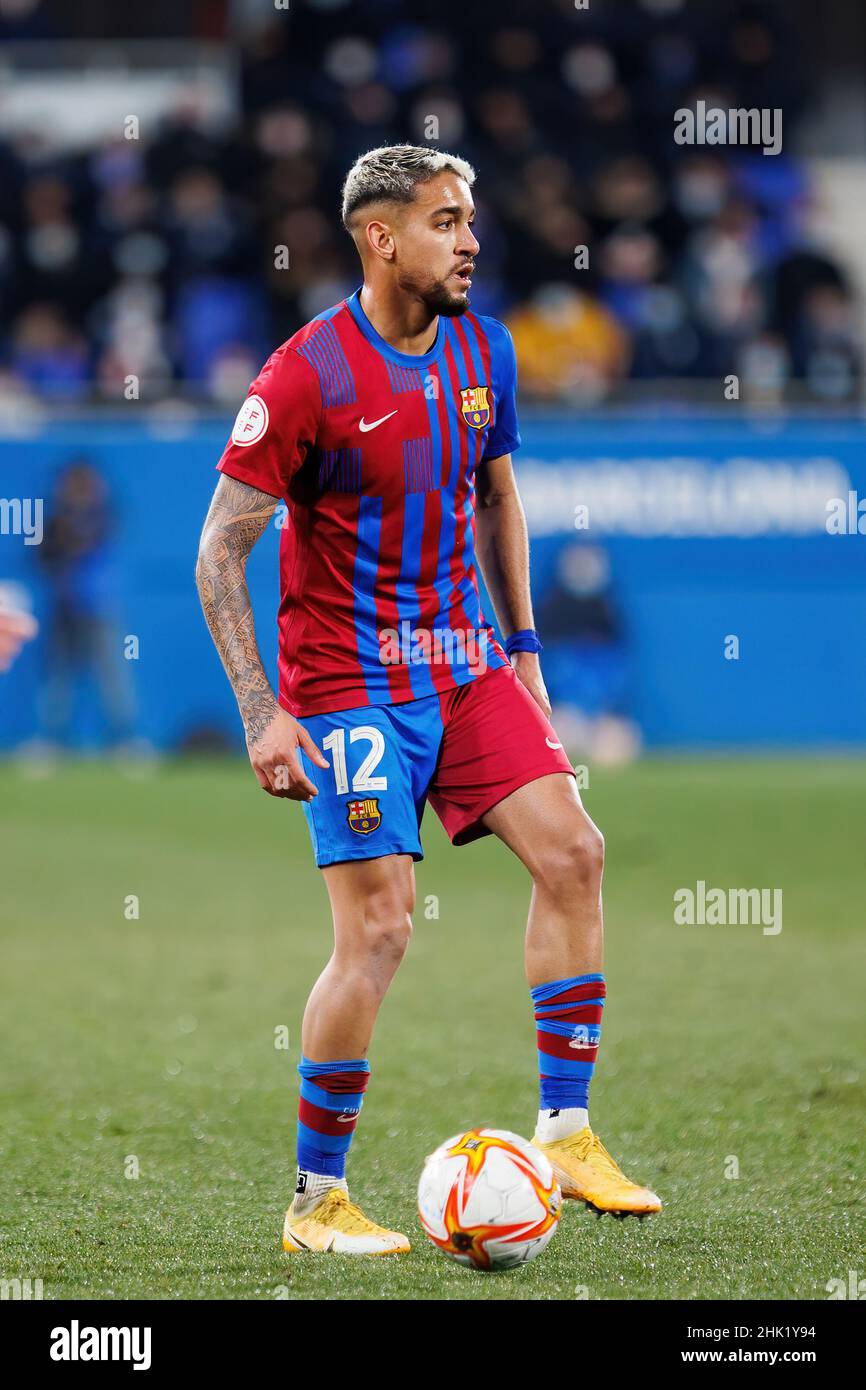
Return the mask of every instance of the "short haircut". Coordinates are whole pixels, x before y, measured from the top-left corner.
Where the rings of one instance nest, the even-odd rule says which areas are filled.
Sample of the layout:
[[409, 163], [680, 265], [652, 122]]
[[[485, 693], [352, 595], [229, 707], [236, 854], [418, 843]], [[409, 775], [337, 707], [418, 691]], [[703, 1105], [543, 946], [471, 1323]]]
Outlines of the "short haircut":
[[434, 149], [405, 144], [381, 147], [370, 151], [359, 157], [348, 172], [342, 191], [342, 223], [349, 231], [352, 217], [359, 208], [382, 199], [407, 204], [414, 200], [416, 187], [447, 169], [457, 174], [471, 186], [475, 179], [475, 169], [462, 158]]

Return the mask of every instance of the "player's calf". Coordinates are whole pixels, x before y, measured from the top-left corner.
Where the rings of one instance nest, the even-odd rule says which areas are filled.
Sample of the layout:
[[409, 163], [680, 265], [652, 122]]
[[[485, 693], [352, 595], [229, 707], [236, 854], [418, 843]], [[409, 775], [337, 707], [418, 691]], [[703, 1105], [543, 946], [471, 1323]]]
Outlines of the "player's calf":
[[411, 935], [411, 910], [414, 903], [414, 884], [409, 857], [389, 856], [371, 861], [351, 861], [326, 868], [325, 874], [334, 916], [335, 950], [310, 996], [304, 1018], [297, 1144], [298, 1170], [296, 1193], [284, 1223], [283, 1244], [287, 1251], [311, 1250], [365, 1254], [389, 1253], [409, 1248], [405, 1237], [373, 1223], [347, 1198], [346, 1162], [371, 1072], [366, 1056], [379, 1007], [404, 954]]

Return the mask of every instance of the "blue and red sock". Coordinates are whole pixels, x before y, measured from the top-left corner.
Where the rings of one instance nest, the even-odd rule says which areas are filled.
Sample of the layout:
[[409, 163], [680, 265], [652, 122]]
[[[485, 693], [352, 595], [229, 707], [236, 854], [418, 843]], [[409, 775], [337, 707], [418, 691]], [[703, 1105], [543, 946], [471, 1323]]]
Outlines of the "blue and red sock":
[[[362, 1105], [370, 1074], [369, 1062], [364, 1058], [315, 1063], [302, 1056], [297, 1068], [301, 1077], [297, 1135], [297, 1157], [299, 1172], [308, 1175], [317, 1175], [333, 1181], [319, 1184], [324, 1189], [345, 1178], [346, 1160]], [[298, 1189], [302, 1192], [310, 1185], [308, 1181]]]
[[540, 1106], [536, 1135], [544, 1142], [565, 1137], [588, 1125], [588, 1094], [599, 1047], [601, 1019], [606, 990], [603, 974], [592, 973], [559, 980], [537, 986], [531, 990], [536, 1022], [540, 1083]]

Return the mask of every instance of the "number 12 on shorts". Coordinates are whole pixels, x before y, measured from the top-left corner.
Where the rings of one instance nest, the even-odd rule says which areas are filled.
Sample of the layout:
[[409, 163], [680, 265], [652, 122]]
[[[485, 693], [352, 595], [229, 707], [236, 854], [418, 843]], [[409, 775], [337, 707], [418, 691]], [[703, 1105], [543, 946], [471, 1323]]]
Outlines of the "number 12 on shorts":
[[[350, 729], [349, 736], [351, 744], [366, 739], [371, 746], [352, 779], [351, 789], [355, 794], [386, 791], [387, 787], [387, 776], [372, 776], [385, 752], [384, 736], [379, 729], [371, 726], [360, 726]], [[348, 794], [349, 786], [346, 761], [345, 728], [338, 728], [322, 739], [322, 748], [331, 752], [337, 795]]]

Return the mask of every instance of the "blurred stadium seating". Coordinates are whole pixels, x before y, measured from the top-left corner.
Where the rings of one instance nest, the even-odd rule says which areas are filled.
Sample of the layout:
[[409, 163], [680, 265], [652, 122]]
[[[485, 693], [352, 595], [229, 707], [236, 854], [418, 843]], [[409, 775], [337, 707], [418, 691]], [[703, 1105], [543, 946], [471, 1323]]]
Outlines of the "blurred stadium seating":
[[[866, 676], [854, 632], [866, 620], [866, 580], [855, 537], [827, 535], [826, 502], [866, 491], [862, 438], [864, 300], [866, 296], [866, 106], [862, 87], [864, 15], [841, 1], [631, 0], [466, 3], [457, 18], [429, 0], [290, 0], [175, 0], [120, 10], [106, 0], [0, 0], [0, 497], [51, 496], [68, 465], [88, 461], [108, 483], [106, 523], [87, 563], [88, 613], [141, 640], [133, 693], [116, 680], [71, 721], [73, 743], [134, 733], [166, 748], [238, 734], [229, 692], [207, 639], [192, 587], [192, 553], [230, 417], [267, 352], [359, 282], [354, 250], [337, 217], [341, 179], [355, 155], [378, 144], [405, 139], [456, 149], [476, 164], [481, 255], [472, 308], [505, 318], [517, 341], [524, 440], [518, 468], [533, 534], [536, 600], [550, 636], [549, 671], [557, 703], [591, 719], [616, 714], [648, 745], [866, 743]], [[784, 113], [783, 153], [676, 145], [672, 112], [701, 98], [721, 106], [778, 106]], [[51, 728], [58, 676], [39, 641], [4, 683], [0, 745], [13, 746]], [[57, 617], [59, 572], [14, 536], [0, 535], [0, 578], [29, 593], [46, 632]], [[273, 609], [274, 559], [267, 544], [253, 560], [253, 593], [265, 616]], [[740, 660], [722, 659], [725, 636], [741, 635]], [[108, 669], [94, 657], [89, 673], [98, 695]], [[729, 373], [740, 379], [738, 400], [723, 390]], [[591, 521], [583, 532], [574, 509], [585, 502]]]
[[[840, 262], [811, 163], [796, 153], [804, 120], [814, 123], [819, 86], [805, 45], [799, 5], [606, 0], [580, 12], [567, 0], [535, 7], [520, 0], [466, 9], [466, 24], [447, 23], [440, 4], [295, 0], [287, 11], [268, 3], [149, 6], [147, 16], [93, 3], [70, 10], [43, 0], [7, 0], [0, 8], [7, 89], [0, 135], [0, 290], [4, 392], [67, 402], [122, 399], [126, 377], [136, 375], [145, 401], [175, 393], [232, 404], [269, 348], [356, 285], [355, 254], [336, 217], [340, 183], [348, 164], [362, 149], [405, 138], [458, 148], [477, 166], [483, 269], [474, 306], [509, 320], [522, 351], [524, 393], [545, 400], [594, 401], [609, 396], [623, 380], [714, 379], [733, 371], [769, 390], [798, 382], [807, 399], [852, 400], [859, 392], [862, 362], [851, 269]], [[718, 105], [782, 107], [785, 142], [780, 156], [673, 144], [672, 109], [702, 96]], [[575, 248], [588, 246], [588, 267], [575, 271]], [[289, 264], [276, 268], [278, 247], [287, 247]]]

